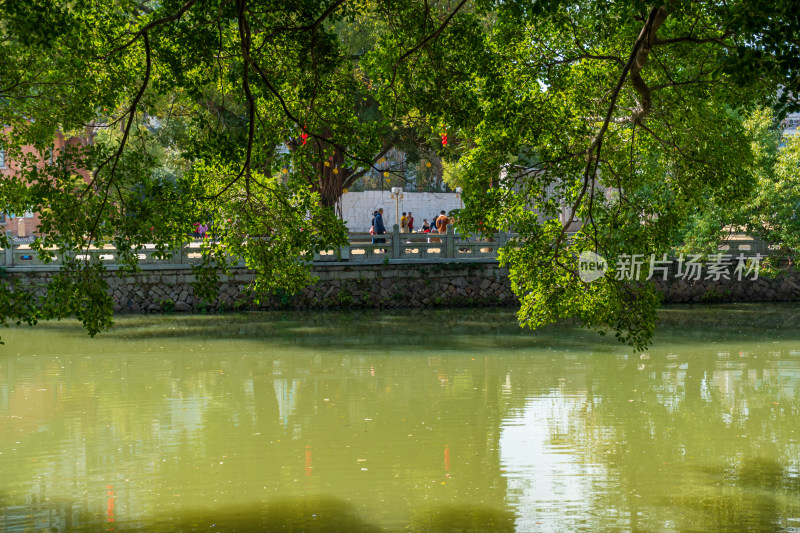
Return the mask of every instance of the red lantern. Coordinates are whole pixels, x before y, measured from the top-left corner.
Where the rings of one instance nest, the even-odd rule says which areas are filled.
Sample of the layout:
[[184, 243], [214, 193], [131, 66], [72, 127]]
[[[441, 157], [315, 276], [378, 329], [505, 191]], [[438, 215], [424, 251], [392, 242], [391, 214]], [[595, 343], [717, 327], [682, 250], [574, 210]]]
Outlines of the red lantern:
[[303, 132], [300, 136], [302, 140], [302, 144], [305, 145], [309, 136], [307, 133]]
[[447, 137], [448, 137], [446, 133], [444, 133], [443, 135], [442, 133], [441, 139], [442, 145], [445, 146], [447, 145], [448, 141]]

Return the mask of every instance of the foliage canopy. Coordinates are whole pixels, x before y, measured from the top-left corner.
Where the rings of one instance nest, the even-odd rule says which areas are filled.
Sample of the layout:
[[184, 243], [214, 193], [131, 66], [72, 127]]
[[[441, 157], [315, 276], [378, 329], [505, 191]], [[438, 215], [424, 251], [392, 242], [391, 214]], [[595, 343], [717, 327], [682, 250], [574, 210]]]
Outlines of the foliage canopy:
[[[393, 146], [437, 152], [457, 174], [466, 191], [462, 227], [513, 229], [521, 234], [519, 245], [502, 251], [521, 301], [520, 322], [533, 327], [574, 315], [587, 326], [613, 329], [622, 340], [642, 348], [652, 335], [656, 297], [648, 288], [623, 284], [607, 277], [587, 286], [577, 275], [576, 256], [589, 249], [613, 262], [622, 253], [667, 252], [686, 232], [687, 222], [711, 201], [718, 206], [744, 205], [762, 179], [783, 179], [782, 170], [769, 178], [758, 176], [763, 156], [753, 149], [755, 130], [743, 119], [758, 106], [773, 105], [779, 115], [793, 109], [800, 84], [800, 16], [790, 0], [626, 2], [542, 0], [199, 0], [27, 1], [0, 0], [0, 120], [6, 125], [0, 143], [17, 168], [14, 177], [0, 182], [0, 208], [10, 212], [41, 211], [43, 236], [34, 243], [39, 253], [73, 256], [89, 244], [115, 243], [127, 268], [136, 269], [136, 252], [150, 242], [165, 254], [183, 241], [193, 222], [211, 222], [218, 240], [207, 248], [207, 274], [226, 267], [228, 253], [243, 259], [258, 273], [257, 289], [294, 291], [311, 282], [307, 254], [345, 241], [345, 227], [330, 208], [345, 187], [377, 164]], [[5, 321], [78, 315], [92, 334], [110, 325], [110, 304], [99, 265], [68, 261], [39, 310], [13, 282], [4, 281], [0, 295], [0, 316]], [[91, 142], [72, 144], [47, 165], [42, 160], [58, 131], [91, 138]], [[585, 224], [572, 239], [555, 216], [560, 208]], [[792, 229], [774, 238], [798, 239]], [[32, 144], [40, 153], [22, 150]]]

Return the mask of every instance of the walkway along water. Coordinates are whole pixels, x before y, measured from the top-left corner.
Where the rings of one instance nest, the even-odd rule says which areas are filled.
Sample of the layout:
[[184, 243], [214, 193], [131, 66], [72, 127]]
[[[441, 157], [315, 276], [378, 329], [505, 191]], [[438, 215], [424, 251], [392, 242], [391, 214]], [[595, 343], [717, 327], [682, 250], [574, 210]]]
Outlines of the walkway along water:
[[[219, 298], [214, 302], [203, 302], [194, 296], [192, 266], [200, 261], [199, 243], [190, 243], [168, 259], [157, 259], [152, 249], [142, 251], [140, 258], [142, 272], [136, 274], [118, 273], [114, 263], [115, 249], [107, 248], [90, 250], [85, 258], [97, 258], [105, 262], [109, 270], [108, 281], [116, 312], [141, 312], [214, 310], [295, 309], [462, 306], [483, 305], [517, 305], [517, 300], [512, 291], [507, 269], [500, 267], [497, 261], [497, 249], [514, 238], [512, 234], [497, 233], [489, 242], [457, 234], [449, 226], [447, 234], [400, 234], [396, 225], [393, 233], [386, 234], [387, 243], [371, 244], [372, 236], [365, 233], [351, 233], [349, 246], [318, 254], [313, 266], [313, 274], [320, 280], [297, 294], [274, 294], [256, 303], [248, 288], [255, 274], [243, 265], [220, 279]], [[656, 276], [651, 281], [664, 296], [665, 303], [701, 302], [771, 302], [800, 300], [800, 276], [789, 270], [775, 278], [749, 276], [742, 279], [707, 276], [691, 279], [680, 275], [673, 263], [663, 277]], [[0, 255], [6, 274], [18, 279], [38, 298], [44, 297], [48, 280], [59, 268], [59, 258], [49, 264], [43, 264], [26, 245], [4, 250]], [[769, 247], [757, 241], [738, 240], [729, 242], [724, 253], [735, 256], [741, 253], [752, 255], [769, 253]]]
[[[368, 264], [385, 264], [387, 260], [391, 262], [422, 262], [426, 263], [447, 262], [497, 262], [497, 249], [508, 241], [514, 234], [496, 233], [491, 241], [455, 233], [453, 226], [449, 226], [446, 234], [431, 233], [400, 234], [398, 225], [394, 225], [393, 232], [382, 235], [386, 243], [372, 244], [373, 236], [365, 232], [349, 234], [350, 245], [315, 254], [315, 264], [320, 263], [338, 262]], [[143, 250], [139, 253], [140, 267], [145, 270], [191, 265], [201, 263], [201, 242], [190, 242], [167, 258], [158, 258], [153, 247]], [[0, 257], [0, 265], [10, 269], [58, 269], [62, 259], [56, 256], [53, 261], [46, 263], [37, 257], [26, 243], [9, 247]], [[102, 261], [111, 270], [115, 269], [116, 251], [111, 245], [100, 248], [93, 247], [77, 257], [88, 260], [95, 259]]]
[[[396, 223], [392, 232], [381, 236], [386, 239], [386, 243], [372, 244], [373, 236], [364, 232], [354, 232], [349, 234], [350, 245], [315, 254], [315, 267], [333, 263], [348, 264], [389, 264], [438, 263], [486, 263], [497, 264], [497, 250], [518, 236], [513, 233], [497, 232], [489, 239], [455, 233], [453, 226], [448, 224], [447, 234], [429, 233], [401, 234]], [[194, 265], [201, 262], [201, 242], [190, 242], [167, 258], [158, 258], [154, 246], [140, 251], [139, 257], [141, 270], [156, 270]], [[47, 270], [58, 270], [62, 258], [57, 257], [47, 263], [38, 258], [26, 243], [11, 246], [0, 253], [0, 266], [12, 271]], [[737, 239], [728, 241], [720, 248], [721, 252], [735, 256], [741, 253], [752, 255], [758, 253], [763, 256], [771, 253], [767, 243], [751, 239]], [[88, 260], [95, 259], [102, 261], [111, 270], [115, 270], [116, 249], [109, 245], [102, 248], [91, 247], [77, 258]], [[11, 233], [7, 232], [8, 239], [12, 242]]]

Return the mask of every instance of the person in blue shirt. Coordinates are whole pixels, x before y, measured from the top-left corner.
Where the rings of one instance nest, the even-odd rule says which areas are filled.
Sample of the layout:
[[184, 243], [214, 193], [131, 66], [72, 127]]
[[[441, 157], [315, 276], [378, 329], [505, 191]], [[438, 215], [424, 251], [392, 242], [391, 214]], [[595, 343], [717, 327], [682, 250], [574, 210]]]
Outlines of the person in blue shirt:
[[[373, 219], [372, 224], [376, 235], [386, 234], [385, 226], [383, 220], [383, 208], [379, 208], [376, 215]], [[373, 238], [373, 244], [378, 243], [384, 243], [386, 242], [385, 238]]]

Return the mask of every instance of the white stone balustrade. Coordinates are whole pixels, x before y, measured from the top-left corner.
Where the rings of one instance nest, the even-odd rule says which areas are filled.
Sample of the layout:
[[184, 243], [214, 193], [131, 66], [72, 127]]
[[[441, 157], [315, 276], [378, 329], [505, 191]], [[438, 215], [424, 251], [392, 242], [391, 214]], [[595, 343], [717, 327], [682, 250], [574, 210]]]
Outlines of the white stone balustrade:
[[[515, 234], [501, 232], [494, 234], [491, 240], [477, 236], [470, 236], [456, 233], [450, 224], [446, 233], [399, 233], [399, 226], [395, 224], [392, 232], [381, 235], [373, 235], [363, 232], [349, 233], [349, 245], [315, 254], [314, 263], [321, 266], [328, 264], [401, 264], [446, 262], [467, 263], [496, 263], [498, 249], [515, 238]], [[155, 247], [150, 245], [138, 252], [140, 268], [146, 270], [182, 267], [188, 267], [201, 261], [201, 243], [196, 241], [186, 244], [166, 258], [157, 257]], [[63, 261], [57, 254], [50, 263], [40, 259], [28, 244], [18, 244], [0, 251], [0, 267], [12, 270], [58, 270]], [[774, 246], [754, 239], [738, 238], [726, 241], [720, 248], [720, 253], [736, 256], [740, 253], [750, 256], [758, 253], [764, 256], [773, 252]], [[92, 247], [77, 255], [78, 259], [88, 260], [95, 259], [102, 261], [111, 270], [116, 269], [116, 249], [108, 245], [101, 248]], [[373, 242], [378, 239], [384, 239], [383, 243]], [[13, 242], [9, 234], [9, 242]]]

